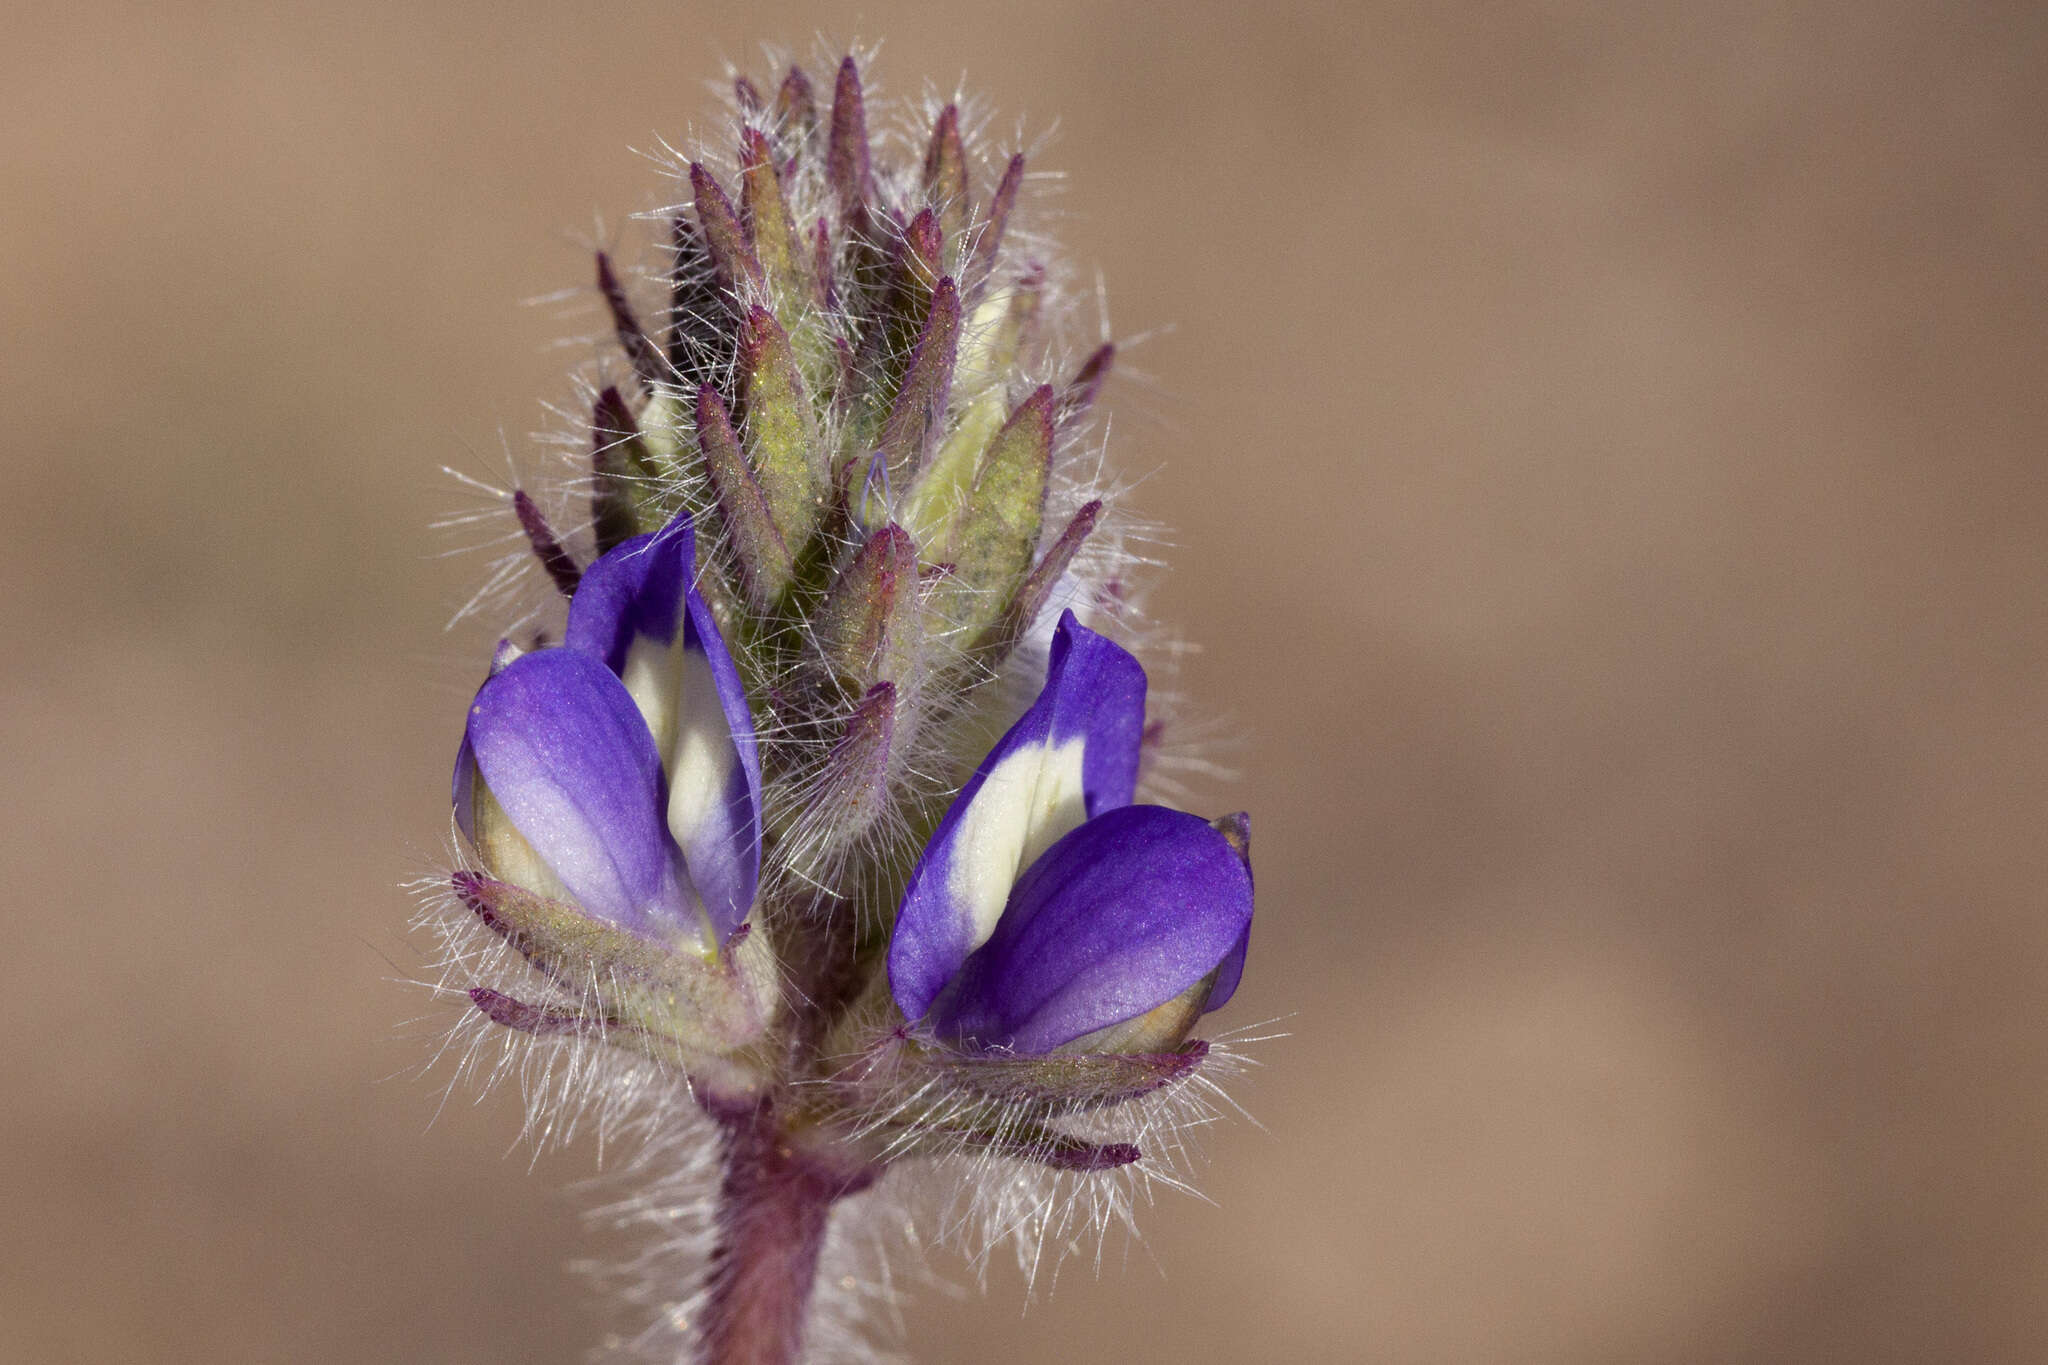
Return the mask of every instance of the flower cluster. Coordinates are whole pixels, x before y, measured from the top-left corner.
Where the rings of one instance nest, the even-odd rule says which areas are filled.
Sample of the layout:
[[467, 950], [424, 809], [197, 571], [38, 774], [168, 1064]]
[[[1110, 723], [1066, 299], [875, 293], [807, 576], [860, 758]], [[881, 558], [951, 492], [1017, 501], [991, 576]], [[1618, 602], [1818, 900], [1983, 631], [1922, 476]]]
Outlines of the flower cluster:
[[1111, 636], [1131, 619], [1119, 510], [1083, 450], [1111, 347], [1062, 368], [1057, 264], [1026, 228], [1024, 157], [990, 162], [955, 103], [930, 111], [921, 160], [873, 152], [860, 70], [848, 57], [825, 109], [797, 67], [770, 100], [738, 80], [734, 159], [677, 166], [691, 202], [665, 215], [671, 246], [652, 309], [600, 252], [596, 280], [624, 361], [616, 382], [591, 385], [584, 519], [564, 533], [525, 489], [510, 499], [529, 549], [568, 604], [560, 636], [503, 641], [471, 706], [455, 763], [452, 800], [464, 850], [452, 901], [524, 961], [520, 981], [466, 985], [477, 1016], [507, 1030], [625, 1056], [681, 1083], [715, 1128], [722, 1166], [715, 1244], [695, 1312], [700, 1360], [793, 1360], [833, 1210], [892, 1170], [958, 1154], [1085, 1175], [1141, 1160], [1142, 1143], [1105, 1139], [1101, 1118], [1187, 1081], [1207, 1055], [1190, 1030], [1237, 988], [1254, 910], [1246, 817], [1206, 818], [1136, 799], [1156, 734], [1144, 667]]

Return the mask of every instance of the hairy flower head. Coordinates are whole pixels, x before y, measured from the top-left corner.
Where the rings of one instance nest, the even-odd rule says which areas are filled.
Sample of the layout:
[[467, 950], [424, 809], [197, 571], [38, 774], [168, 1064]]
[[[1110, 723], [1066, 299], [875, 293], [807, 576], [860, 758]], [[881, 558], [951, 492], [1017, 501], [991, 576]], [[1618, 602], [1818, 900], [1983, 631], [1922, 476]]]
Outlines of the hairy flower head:
[[[1069, 350], [1065, 266], [1033, 224], [1025, 158], [989, 142], [970, 107], [917, 106], [912, 135], [880, 134], [851, 56], [826, 94], [792, 66], [770, 98], [739, 78], [729, 143], [674, 162], [682, 202], [662, 211], [664, 257], [643, 275], [596, 255], [596, 289], [617, 347], [588, 380], [579, 472], [558, 491], [517, 489], [507, 500], [538, 573], [567, 604], [559, 620], [501, 644], [462, 728], [452, 787], [463, 864], [446, 884], [447, 970], [485, 1026], [565, 1054], [571, 1090], [638, 1119], [651, 1151], [715, 1148], [723, 1172], [708, 1275], [662, 1299], [670, 1318], [696, 1319], [702, 1359], [793, 1359], [825, 1231], [925, 1175], [953, 1179], [1009, 1230], [1054, 1232], [1077, 1196], [1101, 1218], [1129, 1213], [1134, 1162], [1171, 1181], [1176, 1116], [1205, 1113], [1217, 1055], [1189, 1032], [1237, 988], [1254, 907], [1246, 817], [1209, 818], [1138, 799], [1164, 718], [1137, 654], [1132, 522], [1105, 476], [1093, 410], [1116, 353]], [[764, 1264], [809, 1266], [791, 1310], [753, 1261], [769, 1225], [786, 1241]], [[1041, 1172], [1036, 1205], [1016, 1209], [1021, 1171]]]

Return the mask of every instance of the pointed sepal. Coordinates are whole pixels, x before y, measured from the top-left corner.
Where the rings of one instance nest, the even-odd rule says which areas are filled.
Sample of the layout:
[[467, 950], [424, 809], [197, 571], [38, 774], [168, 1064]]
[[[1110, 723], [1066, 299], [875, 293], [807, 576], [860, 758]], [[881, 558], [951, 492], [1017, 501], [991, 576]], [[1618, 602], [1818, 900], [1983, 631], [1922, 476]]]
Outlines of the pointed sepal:
[[974, 296], [978, 298], [993, 275], [1005, 234], [1024, 176], [1025, 158], [1020, 152], [1011, 158], [978, 230], [965, 276]]
[[661, 352], [643, 329], [606, 252], [599, 250], [596, 254], [597, 285], [612, 318], [615, 334], [644, 390], [651, 393], [665, 377], [666, 366]]
[[1142, 1159], [1142, 1149], [1129, 1142], [1098, 1142], [1030, 1121], [1010, 1120], [988, 1128], [930, 1126], [917, 1135], [924, 1141], [907, 1144], [907, 1152], [942, 1154], [956, 1150], [977, 1152], [1045, 1166], [1062, 1172], [1095, 1173], [1130, 1165]]
[[1067, 523], [1045, 554], [1026, 576], [1014, 597], [980, 644], [988, 663], [1000, 662], [1030, 630], [1049, 603], [1057, 585], [1095, 527], [1104, 504], [1098, 498], [1083, 505]]
[[527, 1002], [489, 988], [473, 987], [466, 992], [477, 1011], [499, 1026], [539, 1037], [581, 1033], [603, 1029], [606, 1021], [577, 1010], [556, 1008]]
[[566, 597], [574, 594], [582, 571], [565, 549], [535, 501], [524, 489], [515, 489], [513, 499], [515, 516], [532, 552], [558, 590]]
[[794, 571], [793, 557], [778, 529], [765, 492], [747, 462], [723, 402], [713, 388], [706, 384], [698, 392], [696, 409], [698, 438], [707, 475], [749, 600], [757, 609], [770, 609], [789, 587]]
[[827, 154], [827, 179], [836, 197], [842, 213], [851, 226], [860, 227], [854, 220], [864, 218], [870, 180], [870, 153], [861, 80], [857, 63], [850, 55], [843, 60], [837, 72]]
[[1029, 568], [1038, 541], [1051, 464], [1053, 392], [1046, 385], [1021, 404], [991, 440], [979, 463], [974, 481], [955, 522], [946, 557], [954, 565], [957, 582], [968, 591], [963, 616], [992, 622], [1008, 604]]
[[742, 138], [742, 219], [760, 265], [786, 307], [795, 305], [810, 296], [810, 257], [800, 232], [794, 225], [775, 164], [774, 150], [766, 135], [750, 127]]
[[592, 403], [592, 474], [591, 507], [594, 533], [600, 554], [607, 553], [640, 532], [639, 507], [656, 479], [652, 458], [647, 451], [635, 421], [616, 387], [606, 386]]
[[1064, 434], [1079, 425], [1093, 405], [1109, 375], [1114, 363], [1115, 347], [1110, 343], [1105, 343], [1089, 356], [1060, 395], [1055, 420], [1057, 430]]
[[903, 487], [923, 462], [932, 441], [944, 422], [957, 351], [960, 325], [960, 303], [953, 280], [942, 277], [929, 298], [929, 306], [876, 446], [886, 460], [892, 486]]
[[720, 286], [737, 301], [747, 289], [759, 290], [764, 282], [763, 268], [741, 219], [723, 188], [701, 164], [692, 163], [690, 173], [699, 230]]
[[606, 386], [593, 402], [592, 424], [594, 440], [605, 443], [605, 466], [627, 481], [651, 484], [672, 477], [678, 472], [657, 458], [637, 420], [617, 387]]
[[775, 969], [764, 934], [735, 934], [721, 954], [709, 957], [637, 936], [582, 912], [576, 905], [465, 870], [450, 879], [457, 900], [549, 981], [558, 1000], [532, 1003], [494, 990], [470, 993], [472, 1002], [495, 1023], [528, 1032], [594, 1032], [607, 1041], [686, 1068], [693, 1074], [729, 1078], [752, 1070], [744, 1052], [762, 1039], [779, 1005]]
[[918, 609], [919, 580], [916, 548], [903, 529], [890, 522], [871, 535], [833, 583], [816, 617], [816, 636], [826, 661], [842, 684], [857, 694], [879, 682], [899, 682], [909, 674], [921, 642]]
[[947, 104], [936, 121], [923, 166], [923, 186], [926, 202], [938, 213], [938, 224], [949, 247], [957, 245], [963, 238], [970, 208], [967, 161], [959, 126], [959, 114], [956, 105]]
[[822, 517], [829, 478], [810, 395], [789, 338], [773, 314], [760, 307], [750, 309], [742, 333], [736, 368], [749, 463], [759, 483], [773, 524], [792, 559], [798, 556], [814, 534]]
[[818, 117], [813, 87], [807, 75], [800, 67], [792, 65], [778, 89], [772, 112], [778, 148], [785, 159], [794, 159], [809, 151], [818, 126]]

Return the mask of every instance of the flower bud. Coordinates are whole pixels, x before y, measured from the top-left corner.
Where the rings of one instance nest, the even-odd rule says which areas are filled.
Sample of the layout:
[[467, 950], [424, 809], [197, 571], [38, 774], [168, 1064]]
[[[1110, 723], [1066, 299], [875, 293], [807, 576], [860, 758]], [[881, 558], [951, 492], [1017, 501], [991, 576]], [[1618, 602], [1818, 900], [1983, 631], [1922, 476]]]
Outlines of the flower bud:
[[557, 983], [583, 983], [597, 996], [597, 1019], [697, 1048], [757, 1035], [770, 1009], [772, 968], [755, 962], [739, 975], [719, 957], [752, 908], [760, 861], [760, 786], [751, 713], [716, 626], [693, 586], [691, 525], [680, 516], [660, 533], [625, 541], [579, 576], [564, 646], [522, 653], [502, 644], [491, 675], [476, 696], [457, 760], [454, 793], [459, 823], [489, 877], [458, 873], [457, 891], [475, 913]]
[[1133, 657], [1068, 614], [1056, 632], [1046, 685], [1038, 700], [990, 752], [940, 824], [911, 877], [890, 949], [890, 987], [905, 1016], [970, 1050], [1158, 1052], [1178, 1047], [1226, 974], [1233, 987], [1253, 912], [1247, 845], [1193, 815], [1132, 802], [1143, 731], [1145, 676]]

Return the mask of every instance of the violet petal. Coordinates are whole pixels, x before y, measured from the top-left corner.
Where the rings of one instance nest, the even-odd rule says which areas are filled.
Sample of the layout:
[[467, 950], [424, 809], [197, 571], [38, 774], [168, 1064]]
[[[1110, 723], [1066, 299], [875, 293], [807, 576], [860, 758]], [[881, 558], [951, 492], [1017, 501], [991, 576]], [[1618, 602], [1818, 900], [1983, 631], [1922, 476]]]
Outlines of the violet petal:
[[761, 775], [752, 717], [738, 673], [709, 608], [693, 586], [694, 560], [691, 522], [681, 514], [659, 532], [625, 541], [590, 567], [570, 608], [566, 644], [603, 661], [626, 687], [650, 731], [668, 781], [666, 820], [721, 941], [747, 917], [760, 879]]
[[931, 1012], [938, 1032], [985, 1047], [1041, 1054], [1095, 1030], [1139, 1016], [1190, 989], [1214, 972], [1245, 936], [1253, 910], [1252, 884], [1243, 864], [1226, 839], [1198, 817], [1161, 806], [1127, 806], [1095, 818], [1057, 842], [1020, 880], [994, 936], [972, 955]]
[[919, 1019], [969, 955], [993, 934], [1020, 874], [1050, 846], [1091, 817], [1130, 803], [1134, 793], [1144, 720], [1146, 676], [1134, 657], [1107, 638], [1084, 627], [1068, 611], [1055, 630], [1045, 687], [1034, 704], [992, 749], [946, 813], [910, 877], [891, 944], [889, 964], [892, 993], [907, 1018]]
[[612, 672], [624, 677], [635, 643], [648, 642], [665, 647], [673, 641], [683, 614], [683, 599], [694, 574], [694, 538], [688, 516], [678, 516], [657, 532], [628, 539], [594, 562], [585, 572], [570, 606], [565, 643], [602, 661]]
[[[474, 846], [477, 839], [474, 811], [474, 790], [475, 768], [472, 750], [466, 729], [455, 760], [451, 786], [451, 797], [456, 823], [464, 838]], [[489, 676], [495, 676], [526, 651], [508, 638], [501, 638], [495, 650]]]
[[485, 683], [471, 706], [466, 741], [480, 777], [514, 826], [585, 911], [633, 932], [656, 936], [699, 931], [698, 915], [672, 839], [662, 822], [662, 777], [659, 757], [629, 693], [608, 670], [580, 650], [548, 649], [524, 656]]
[[738, 927], [750, 912], [759, 883], [762, 831], [761, 768], [751, 712], [738, 671], [724, 643], [709, 605], [692, 588], [687, 594], [682, 686], [675, 740], [667, 755], [671, 783], [667, 820], [722, 941]]
[[1248, 952], [1249, 936], [1249, 924], [1244, 933], [1219, 966], [1217, 976], [1203, 1009], [1205, 1013], [1219, 1009], [1227, 1003], [1233, 995], [1240, 981]]

